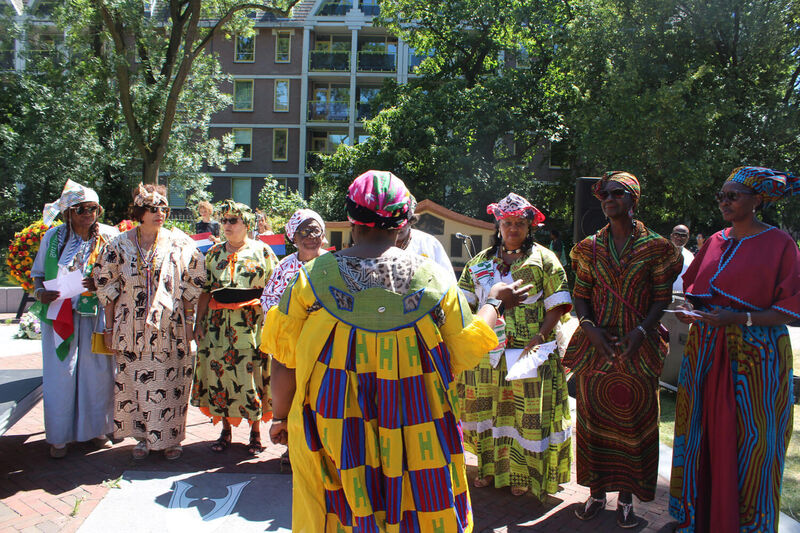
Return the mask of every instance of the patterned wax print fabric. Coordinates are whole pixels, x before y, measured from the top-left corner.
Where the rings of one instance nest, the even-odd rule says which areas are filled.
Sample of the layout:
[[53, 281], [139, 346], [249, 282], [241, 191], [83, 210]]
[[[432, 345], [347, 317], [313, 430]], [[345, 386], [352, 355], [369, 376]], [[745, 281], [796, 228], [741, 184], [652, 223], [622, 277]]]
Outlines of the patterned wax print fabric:
[[[569, 482], [571, 458], [571, 427], [565, 373], [556, 350], [538, 369], [538, 377], [506, 381], [507, 368], [504, 354], [501, 348], [496, 356], [485, 352], [477, 367], [464, 371], [457, 385], [466, 447], [478, 456], [480, 477], [494, 476], [494, 487], [515, 486], [528, 487], [533, 495], [541, 500], [546, 494], [557, 492], [559, 483]], [[545, 247], [535, 244], [530, 252], [511, 265], [509, 278], [502, 281], [523, 280], [523, 284], [532, 284], [531, 297], [522, 305], [505, 311], [507, 347], [522, 348], [538, 333], [547, 311], [563, 306], [566, 313], [571, 307], [566, 275], [556, 256]], [[489, 262], [496, 271], [502, 260], [487, 249], [479, 253], [466, 266], [458, 283], [468, 300], [476, 307], [484, 302], [493, 281], [482, 282], [488, 277], [479, 275], [475, 280], [473, 265]], [[546, 341], [556, 340], [554, 331]]]
[[186, 337], [184, 300], [194, 308], [206, 278], [201, 255], [190, 238], [177, 229], [170, 230], [160, 229], [152, 263], [154, 270], [150, 278], [156, 282], [149, 285], [153, 294], [148, 294], [147, 276], [138, 254], [134, 230], [121, 234], [106, 245], [96, 263], [92, 274], [98, 288], [97, 295], [102, 305], [114, 305], [113, 339], [111, 349], [119, 351], [115, 381], [114, 438], [132, 437], [147, 442], [150, 450], [160, 450], [178, 446], [185, 436], [186, 415], [193, 370], [193, 358]]
[[411, 195], [403, 182], [396, 176], [389, 172], [370, 170], [357, 177], [349, 187], [346, 199], [346, 209], [350, 223], [383, 229], [403, 228], [408, 222], [411, 205]]
[[[271, 402], [269, 396], [269, 356], [258, 351], [264, 316], [261, 306], [256, 303], [236, 309], [209, 309], [200, 326], [205, 332], [205, 337], [199, 340], [191, 402], [216, 423], [223, 418], [237, 427], [243, 418], [251, 422], [271, 419]], [[204, 291], [209, 292], [222, 288], [243, 289], [260, 289], [264, 287], [278, 261], [271, 248], [260, 241], [247, 239], [244, 247], [235, 253], [227, 252], [225, 242], [214, 245], [205, 256], [207, 279]]]
[[[785, 326], [748, 326], [741, 324], [716, 327], [698, 322], [691, 326], [679, 376], [670, 497], [670, 514], [680, 522], [677, 531], [778, 531], [782, 474], [792, 429], [793, 411], [792, 370], [792, 346]], [[727, 230], [714, 234], [699, 252], [683, 278], [686, 295], [700, 310], [727, 309], [741, 312], [773, 309], [800, 320], [800, 253], [793, 239], [781, 230], [771, 227], [764, 232], [739, 240], [732, 239]]]
[[512, 192], [500, 201], [496, 203], [489, 204], [487, 207], [487, 213], [492, 215], [498, 220], [510, 217], [528, 218], [533, 224], [538, 225], [543, 223], [546, 219], [545, 215], [529, 202], [527, 199]]
[[99, 204], [99, 198], [97, 194], [94, 190], [79, 184], [68, 179], [66, 182], [59, 199], [52, 203], [45, 204], [43, 211], [43, 224], [50, 225], [60, 213], [72, 206], [85, 202], [93, 202]]
[[277, 305], [283, 293], [288, 285], [299, 271], [303, 264], [299, 259], [297, 252], [283, 258], [273, 270], [265, 287], [261, 297], [261, 304], [265, 314], [270, 308]]
[[755, 167], [750, 166], [735, 168], [726, 180], [740, 183], [752, 189], [757, 193], [762, 195], [764, 208], [765, 207], [785, 196], [800, 194], [800, 178], [790, 173], [762, 167]]
[[[623, 364], [613, 364], [597, 354], [581, 327], [572, 336], [563, 361], [564, 366], [573, 371], [577, 378], [577, 422], [576, 426], [577, 478], [579, 484], [606, 491], [630, 491], [643, 501], [653, 500], [658, 473], [658, 420], [659, 414], [658, 381], [667, 347], [656, 331], [650, 332], [637, 353]], [[596, 324], [621, 339], [640, 323], [641, 319], [631, 311], [598, 280], [603, 280], [644, 316], [654, 302], [671, 302], [671, 287], [681, 269], [682, 256], [670, 242], [649, 230], [641, 222], [635, 221], [633, 234], [619, 254], [611, 244], [609, 226], [578, 243], [571, 252], [572, 266], [576, 276], [573, 297], [589, 300]], [[593, 243], [596, 238], [596, 257], [593, 253]]]
[[635, 204], [641, 196], [641, 188], [638, 179], [632, 174], [622, 171], [610, 171], [605, 173], [603, 177], [595, 183], [592, 189], [594, 196], [600, 199], [598, 195], [599, 193], [606, 185], [609, 181], [616, 182], [623, 186], [623, 188], [631, 194]]
[[287, 367], [296, 369], [296, 391], [288, 420], [289, 446], [294, 478], [292, 530], [298, 533], [371, 531], [470, 532], [473, 526], [455, 392], [456, 374], [475, 365], [482, 354], [498, 341], [483, 319], [475, 319], [455, 286], [444, 286], [432, 264], [399, 249], [396, 254], [372, 260], [326, 254], [305, 265], [283, 294], [280, 304], [269, 311], [264, 331], [262, 348]]

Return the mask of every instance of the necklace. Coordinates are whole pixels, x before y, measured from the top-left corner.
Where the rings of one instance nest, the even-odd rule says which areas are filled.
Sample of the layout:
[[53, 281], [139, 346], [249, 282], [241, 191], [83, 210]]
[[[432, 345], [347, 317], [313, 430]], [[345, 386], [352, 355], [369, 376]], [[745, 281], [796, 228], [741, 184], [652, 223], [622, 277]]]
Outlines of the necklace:
[[504, 253], [511, 254], [517, 254], [522, 252], [523, 250], [524, 249], [520, 248], [512, 250], [507, 249], [504, 245], [502, 248], [502, 249]]
[[141, 233], [140, 227], [136, 227], [136, 237], [135, 241], [137, 248], [138, 259], [137, 262], [137, 268], [139, 275], [145, 277], [145, 285], [147, 297], [147, 309], [150, 309], [150, 300], [153, 290], [153, 275], [155, 254], [158, 241], [158, 233], [147, 253], [144, 253], [140, 245]]

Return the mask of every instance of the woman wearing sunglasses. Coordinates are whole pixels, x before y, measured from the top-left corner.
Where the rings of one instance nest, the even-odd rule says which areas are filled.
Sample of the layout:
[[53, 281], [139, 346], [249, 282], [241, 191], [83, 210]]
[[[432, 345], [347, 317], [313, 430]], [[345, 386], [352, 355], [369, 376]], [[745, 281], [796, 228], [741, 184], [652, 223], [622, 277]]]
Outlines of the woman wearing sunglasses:
[[710, 236], [683, 277], [688, 303], [682, 309], [695, 315], [678, 314], [680, 319], [691, 324], [678, 385], [670, 508], [670, 512], [679, 522], [676, 531], [777, 531], [780, 507], [780, 490], [785, 458], [792, 429], [792, 352], [786, 324], [800, 319], [800, 252], [790, 235], [757, 219], [758, 210], [786, 196], [800, 193], [800, 179], [788, 173], [760, 167], [741, 167], [734, 170], [717, 195], [719, 210], [730, 227]]
[[201, 255], [190, 238], [178, 229], [169, 230], [162, 228], [170, 212], [164, 185], [140, 185], [134, 190], [131, 217], [140, 224], [116, 238], [105, 247], [93, 272], [100, 300], [105, 305], [106, 327], [104, 331], [106, 345], [115, 351], [118, 365], [117, 370], [114, 421], [116, 438], [134, 437], [138, 442], [132, 452], [134, 459], [143, 459], [152, 450], [162, 450], [167, 460], [178, 459], [182, 453], [181, 442], [184, 438], [189, 391], [191, 385], [193, 360], [190, 350], [195, 306], [206, 278]]
[[633, 510], [632, 494], [642, 501], [653, 501], [658, 475], [658, 422], [659, 414], [658, 381], [669, 345], [659, 330], [659, 320], [672, 298], [672, 285], [682, 267], [682, 256], [672, 244], [632, 217], [640, 195], [640, 185], [636, 177], [626, 172], [607, 172], [596, 184], [593, 191], [610, 223], [576, 245], [571, 252], [572, 264], [576, 277], [573, 296], [580, 325], [572, 337], [562, 364], [575, 373], [577, 409], [576, 438], [578, 483], [590, 488], [591, 496], [574, 510], [580, 520], [594, 519], [605, 509], [607, 491], [620, 491], [616, 513], [617, 525], [622, 528], [635, 528], [639, 522]]
[[265, 285], [278, 261], [271, 248], [262, 242], [248, 238], [248, 231], [255, 226], [255, 215], [248, 206], [227, 199], [220, 208], [220, 220], [225, 241], [212, 247], [205, 256], [207, 280], [198, 305], [197, 324], [195, 330], [198, 345], [191, 404], [196, 406], [215, 423], [222, 421], [222, 430], [219, 438], [210, 446], [214, 452], [223, 452], [230, 446], [232, 439], [232, 426], [238, 426], [244, 419], [250, 426], [248, 453], [257, 456], [263, 449], [260, 433], [260, 422], [271, 420], [272, 413], [269, 395], [269, 359], [258, 350], [264, 315], [259, 300]]
[[[103, 331], [104, 315], [93, 292], [95, 288], [90, 275], [100, 250], [108, 240], [118, 234], [117, 229], [97, 222], [102, 213], [97, 192], [68, 180], [58, 201], [44, 207], [43, 222], [48, 225], [60, 214], [65, 223], [46, 231], [31, 270], [34, 286], [34, 298], [38, 301], [31, 310], [42, 320], [43, 391], [46, 439], [50, 446], [50, 457], [61, 458], [66, 455], [68, 442], [92, 440], [97, 447], [111, 446], [107, 435], [113, 431], [114, 361], [106, 356], [92, 353], [92, 333]], [[81, 271], [85, 277], [82, 285], [89, 291], [64, 303], [68, 312], [60, 313], [53, 321], [46, 317], [50, 305], [59, 298], [59, 291], [44, 289], [44, 282], [75, 270]]]

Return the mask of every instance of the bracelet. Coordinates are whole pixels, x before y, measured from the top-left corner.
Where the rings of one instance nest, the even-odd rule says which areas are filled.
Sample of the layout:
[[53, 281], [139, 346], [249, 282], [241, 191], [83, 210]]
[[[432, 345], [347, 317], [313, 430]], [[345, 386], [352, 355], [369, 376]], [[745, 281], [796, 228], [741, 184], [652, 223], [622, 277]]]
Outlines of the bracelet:
[[113, 328], [104, 328], [103, 331], [103, 333], [111, 333], [113, 332]]
[[39, 298], [38, 297], [39, 291], [42, 291], [47, 290], [43, 287], [39, 287], [35, 289], [33, 294], [34, 298], [34, 299], [38, 301]]
[[647, 337], [647, 332], [645, 328], [640, 324], [641, 325], [637, 325], [636, 328], [637, 329], [646, 337]]
[[273, 416], [272, 421], [274, 423], [286, 423], [288, 420], [288, 415], [287, 417], [281, 418], [274, 418]]
[[584, 322], [588, 322], [592, 327], [597, 327], [597, 325], [590, 319], [585, 317], [580, 319], [579, 324], [580, 325], [582, 326]]

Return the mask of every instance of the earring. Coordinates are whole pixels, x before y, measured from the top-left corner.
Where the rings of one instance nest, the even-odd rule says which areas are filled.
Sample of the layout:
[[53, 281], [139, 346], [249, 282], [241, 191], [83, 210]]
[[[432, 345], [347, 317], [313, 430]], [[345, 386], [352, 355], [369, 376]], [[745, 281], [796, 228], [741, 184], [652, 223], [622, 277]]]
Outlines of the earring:
[[631, 208], [628, 210], [628, 214], [629, 218], [633, 218], [634, 212], [633, 208]]

